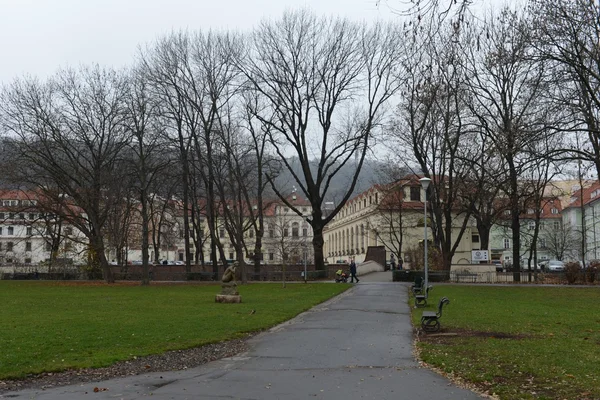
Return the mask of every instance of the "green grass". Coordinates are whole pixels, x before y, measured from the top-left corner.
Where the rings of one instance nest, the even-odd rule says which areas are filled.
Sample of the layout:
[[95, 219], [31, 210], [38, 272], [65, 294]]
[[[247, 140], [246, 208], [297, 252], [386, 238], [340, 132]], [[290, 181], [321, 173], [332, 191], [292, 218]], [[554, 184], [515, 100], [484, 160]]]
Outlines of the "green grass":
[[22, 282], [0, 281], [0, 379], [17, 378], [32, 374], [76, 368], [106, 366], [121, 360], [178, 349], [189, 348], [240, 337], [250, 332], [260, 331], [287, 320], [321, 302], [346, 290], [350, 285], [323, 284], [288, 284], [284, 290], [280, 284], [252, 284], [238, 287], [244, 303], [238, 304], [215, 303], [215, 295], [221, 291], [219, 285], [170, 285], [149, 287], [114, 285], [77, 285], [42, 282]]
[[[433, 310], [439, 298], [447, 296], [451, 303], [445, 308], [441, 321], [443, 333], [457, 333], [456, 336], [424, 336], [418, 344], [422, 360], [448, 373], [473, 383], [502, 399], [600, 399], [600, 288], [536, 287], [440, 286], [431, 293], [429, 309]], [[421, 309], [413, 311], [413, 323], [420, 325]]]

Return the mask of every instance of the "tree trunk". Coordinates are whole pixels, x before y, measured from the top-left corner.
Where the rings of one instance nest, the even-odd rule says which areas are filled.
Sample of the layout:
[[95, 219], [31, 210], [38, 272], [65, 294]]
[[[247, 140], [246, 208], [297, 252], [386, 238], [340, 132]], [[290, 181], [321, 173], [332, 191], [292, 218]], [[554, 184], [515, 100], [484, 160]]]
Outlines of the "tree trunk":
[[513, 250], [512, 252], [513, 260], [512, 267], [513, 265], [513, 277], [514, 281], [519, 282], [520, 280], [520, 217], [519, 215], [520, 209], [517, 204], [513, 204], [519, 200], [513, 195], [511, 211], [511, 226]]
[[[143, 188], [140, 193], [142, 224], [142, 236], [141, 240], [142, 252], [142, 278], [141, 285], [146, 286], [150, 284], [149, 267], [149, 237], [148, 239], [149, 231], [149, 222], [146, 192]], [[143, 187], [145, 187], [145, 179], [142, 182]]]
[[321, 221], [314, 221], [313, 224], [313, 241], [312, 239], [314, 254], [315, 270], [325, 270], [324, 256], [323, 251], [324, 244], [323, 231], [323, 227]]

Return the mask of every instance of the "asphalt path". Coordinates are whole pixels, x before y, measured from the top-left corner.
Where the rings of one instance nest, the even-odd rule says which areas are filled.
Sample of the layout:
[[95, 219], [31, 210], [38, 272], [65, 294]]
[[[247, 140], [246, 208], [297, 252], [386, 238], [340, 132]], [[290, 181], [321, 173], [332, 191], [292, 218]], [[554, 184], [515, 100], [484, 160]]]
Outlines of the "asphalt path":
[[440, 375], [419, 365], [413, 354], [413, 333], [410, 318], [407, 284], [391, 282], [391, 272], [367, 274], [348, 291], [250, 340], [250, 350], [246, 353], [183, 371], [152, 373], [98, 382], [41, 390], [27, 390], [0, 395], [0, 398], [57, 400], [72, 399], [138, 399], [150, 397], [154, 399], [236, 399], [251, 400], [310, 399], [344, 400], [363, 399], [482, 399], [479, 395], [456, 386]]

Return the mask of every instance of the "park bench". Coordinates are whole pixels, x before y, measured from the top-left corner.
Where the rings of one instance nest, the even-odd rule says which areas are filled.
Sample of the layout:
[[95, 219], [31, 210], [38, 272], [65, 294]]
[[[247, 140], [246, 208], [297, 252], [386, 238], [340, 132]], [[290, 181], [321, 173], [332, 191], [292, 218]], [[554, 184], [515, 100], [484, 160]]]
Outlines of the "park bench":
[[424, 288], [424, 283], [418, 293], [420, 294], [414, 294], [415, 302], [415, 308], [424, 307], [427, 305], [428, 292], [434, 287], [432, 285], [428, 285], [427, 288]]
[[423, 278], [419, 276], [417, 276], [412, 286], [411, 287], [411, 291], [413, 295], [418, 295], [423, 294], [424, 286], [425, 284]]
[[440, 328], [440, 323], [439, 321], [442, 315], [442, 311], [444, 304], [449, 304], [449, 299], [446, 297], [442, 297], [438, 304], [438, 312], [430, 311], [424, 311], [421, 320], [421, 324], [423, 331], [428, 332], [437, 332]]

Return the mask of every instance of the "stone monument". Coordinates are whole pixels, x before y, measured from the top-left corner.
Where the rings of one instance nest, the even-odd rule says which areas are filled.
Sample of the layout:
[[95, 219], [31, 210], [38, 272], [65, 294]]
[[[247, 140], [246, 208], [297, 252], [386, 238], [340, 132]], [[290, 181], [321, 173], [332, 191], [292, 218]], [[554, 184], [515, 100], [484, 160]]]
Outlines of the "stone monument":
[[226, 269], [222, 277], [222, 286], [221, 293], [216, 295], [215, 301], [221, 303], [241, 303], [241, 297], [237, 289], [237, 285], [235, 280], [235, 276], [238, 263], [234, 262], [233, 264]]

